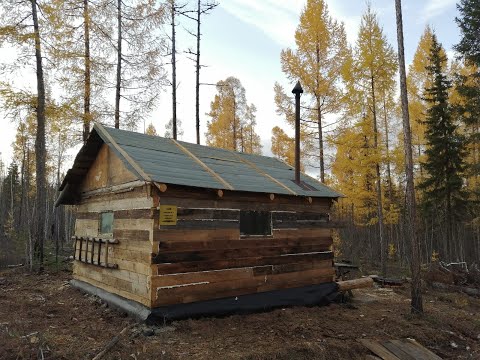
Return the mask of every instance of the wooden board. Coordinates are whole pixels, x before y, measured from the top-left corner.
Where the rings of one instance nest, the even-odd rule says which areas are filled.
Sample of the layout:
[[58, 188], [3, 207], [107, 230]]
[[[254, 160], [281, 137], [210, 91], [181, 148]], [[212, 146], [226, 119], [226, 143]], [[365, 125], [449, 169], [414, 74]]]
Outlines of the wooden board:
[[224, 240], [238, 240], [240, 237], [240, 233], [239, 229], [221, 229], [193, 230], [174, 230], [165, 228], [164, 230], [154, 230], [153, 235], [153, 239], [155, 242], [166, 241], [172, 242], [193, 241], [201, 241]]
[[121, 290], [114, 286], [109, 285], [99, 281], [74, 273], [73, 278], [82, 281], [86, 282], [103, 289], [107, 291], [138, 302], [146, 306], [150, 307], [152, 304], [151, 298], [146, 298], [130, 292]]
[[359, 341], [376, 355], [385, 360], [441, 360], [441, 358], [412, 339], [396, 340], [389, 340], [381, 342], [367, 339], [359, 339]]
[[165, 305], [179, 302], [184, 303], [219, 298], [230, 296], [236, 296], [251, 293], [261, 292], [292, 287], [297, 287], [314, 284], [318, 284], [332, 281], [333, 273], [333, 268], [328, 268], [324, 269], [316, 269], [292, 273], [253, 276], [232, 281], [222, 281], [212, 282], [204, 281], [185, 285], [157, 287], [157, 298], [153, 306]]
[[174, 263], [152, 264], [152, 274], [155, 275], [191, 272], [237, 268], [269, 265], [277, 265], [324, 260], [333, 260], [333, 253], [329, 251], [330, 252], [323, 252], [307, 254], [287, 255], [280, 256], [260, 257], [238, 258], [227, 260], [203, 261], [198, 261]]
[[103, 188], [109, 186], [120, 184], [137, 180], [137, 176], [136, 176], [126, 168], [122, 161], [110, 149], [108, 145], [103, 144], [98, 153], [96, 158], [90, 167], [85, 177], [81, 186], [81, 191], [83, 192]]
[[253, 248], [220, 249], [208, 250], [180, 251], [161, 251], [152, 259], [152, 263], [173, 263], [180, 262], [203, 261], [228, 260], [232, 260], [240, 258], [278, 256], [291, 254], [307, 253], [329, 251], [330, 243], [325, 244], [304, 244], [288, 246], [269, 246]]
[[305, 245], [324, 245], [327, 249], [332, 243], [332, 239], [329, 235], [328, 237], [285, 239], [275, 239], [272, 237], [264, 237], [258, 238], [252, 237], [242, 238], [239, 240], [223, 240], [189, 241], [160, 241], [158, 251], [174, 251], [211, 250], [215, 250], [245, 248], [253, 248], [277, 246], [290, 247]]
[[172, 286], [192, 283], [205, 282], [233, 281], [235, 280], [249, 278], [256, 276], [279, 274], [318, 269], [331, 269], [332, 265], [330, 260], [321, 260], [308, 262], [274, 265], [267, 265], [254, 267], [250, 267], [227, 269], [208, 271], [181, 273], [152, 276], [152, 287]]
[[330, 204], [323, 201], [317, 204], [315, 201], [310, 205], [306, 199], [292, 197], [283, 201], [277, 200], [281, 198], [276, 195], [275, 200], [271, 201], [268, 196], [270, 194], [260, 194], [253, 196], [242, 195], [238, 192], [234, 194], [226, 191], [222, 198], [218, 198], [213, 192], [210, 198], [200, 198], [193, 193], [191, 198], [179, 197], [171, 197], [172, 193], [168, 190], [163, 195], [159, 195], [161, 204], [174, 205], [185, 208], [209, 208], [232, 209], [270, 211], [274, 211], [280, 208], [284, 210], [295, 211], [307, 211], [324, 213], [330, 211]]

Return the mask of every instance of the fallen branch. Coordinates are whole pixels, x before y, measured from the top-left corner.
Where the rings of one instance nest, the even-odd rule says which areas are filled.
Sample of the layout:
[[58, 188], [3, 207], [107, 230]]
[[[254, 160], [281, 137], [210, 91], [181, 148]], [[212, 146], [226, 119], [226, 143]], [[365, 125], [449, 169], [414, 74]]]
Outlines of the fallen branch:
[[14, 268], [23, 267], [24, 265], [22, 262], [21, 264], [17, 264], [7, 265], [7, 268]]
[[108, 344], [91, 360], [98, 360], [100, 359], [110, 351], [119, 341], [122, 335], [126, 333], [133, 325], [128, 325], [130, 326], [125, 327], [121, 332], [110, 340]]

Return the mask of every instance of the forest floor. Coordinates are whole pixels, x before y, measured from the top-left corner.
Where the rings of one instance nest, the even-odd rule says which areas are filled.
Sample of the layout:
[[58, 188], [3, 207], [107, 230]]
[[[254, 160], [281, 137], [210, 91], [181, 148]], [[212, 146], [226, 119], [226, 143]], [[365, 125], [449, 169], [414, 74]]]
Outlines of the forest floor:
[[18, 269], [0, 272], [0, 359], [93, 359], [114, 337], [119, 335], [119, 341], [102, 359], [341, 359], [364, 359], [369, 352], [356, 339], [363, 338], [381, 340], [412, 338], [445, 359], [480, 359], [480, 299], [457, 293], [425, 289], [425, 315], [416, 317], [410, 314], [408, 288], [397, 289], [379, 288], [356, 290], [354, 299], [348, 303], [309, 308], [301, 307], [279, 309], [264, 313], [194, 320], [176, 321], [161, 327], [153, 327], [136, 323], [128, 317], [110, 308], [95, 297], [83, 294], [68, 284], [71, 275], [69, 271], [47, 272], [40, 275], [26, 273]]

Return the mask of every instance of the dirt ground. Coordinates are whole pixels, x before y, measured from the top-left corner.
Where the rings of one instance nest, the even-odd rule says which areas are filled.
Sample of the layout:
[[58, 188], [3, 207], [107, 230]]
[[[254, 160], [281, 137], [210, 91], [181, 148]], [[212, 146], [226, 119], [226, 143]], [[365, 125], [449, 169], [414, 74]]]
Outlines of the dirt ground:
[[109, 308], [97, 298], [83, 294], [68, 285], [71, 274], [66, 271], [47, 273], [40, 275], [25, 273], [19, 269], [0, 272], [0, 359], [92, 359], [116, 336], [127, 327], [116, 344], [102, 359], [313, 359], [364, 359], [369, 352], [356, 339], [363, 338], [382, 340], [408, 338], [413, 338], [445, 359], [480, 359], [480, 299], [457, 293], [449, 293], [427, 289], [425, 295], [425, 315], [421, 317], [411, 315], [409, 310], [408, 289], [381, 289], [356, 290], [354, 300], [323, 307], [278, 309], [270, 312], [240, 316], [179, 321], [157, 327], [138, 324], [121, 313]]

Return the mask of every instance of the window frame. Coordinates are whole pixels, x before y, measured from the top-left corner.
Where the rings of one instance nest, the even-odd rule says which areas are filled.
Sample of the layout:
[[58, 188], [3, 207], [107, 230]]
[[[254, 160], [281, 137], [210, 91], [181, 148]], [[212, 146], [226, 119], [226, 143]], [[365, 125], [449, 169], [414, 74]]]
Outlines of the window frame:
[[[254, 237], [273, 237], [273, 230], [272, 213], [271, 211], [259, 210], [240, 210], [239, 224], [240, 236], [241, 238]], [[243, 214], [248, 213], [250, 217], [252, 213], [259, 213], [265, 215], [266, 215], [266, 223], [262, 225], [266, 225], [265, 232], [263, 233], [243, 233], [242, 230], [242, 219], [245, 215]]]
[[[114, 222], [115, 221], [114, 212], [112, 211], [104, 211], [99, 213], [99, 220], [98, 231], [99, 235], [106, 236], [113, 236]], [[111, 232], [103, 232], [103, 225], [102, 227], [103, 221], [103, 216], [106, 214], [111, 214], [112, 218], [111, 223]]]

